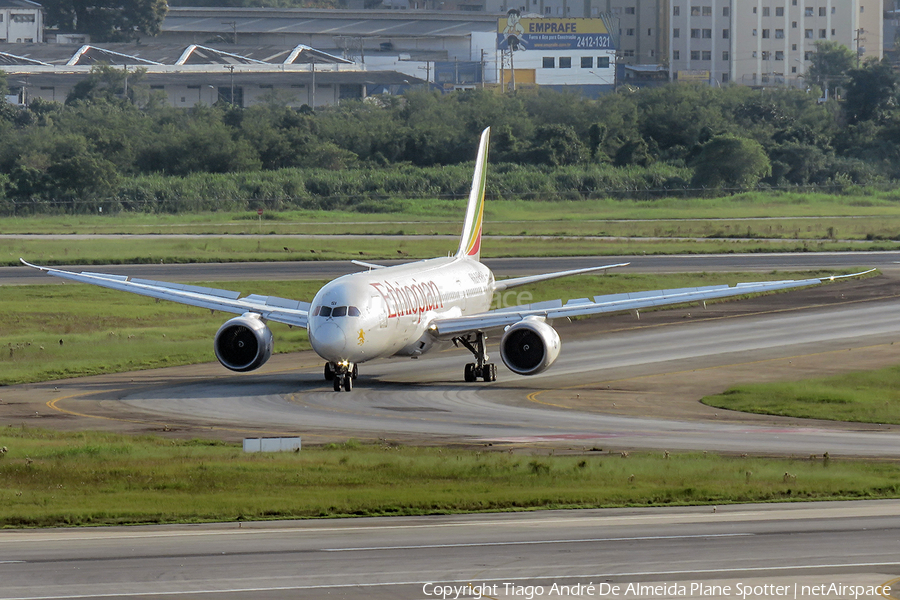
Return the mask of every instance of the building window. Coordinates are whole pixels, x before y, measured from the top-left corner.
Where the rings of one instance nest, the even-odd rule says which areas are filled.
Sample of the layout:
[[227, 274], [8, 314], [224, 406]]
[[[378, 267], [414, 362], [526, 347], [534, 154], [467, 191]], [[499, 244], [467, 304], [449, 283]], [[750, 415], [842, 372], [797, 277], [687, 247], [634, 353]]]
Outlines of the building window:
[[650, 28], [647, 29], [647, 34], [648, 36], [652, 36], [652, 29]]
[[784, 59], [784, 52], [782, 51], [775, 51], [775, 60], [778, 61], [783, 61]]
[[827, 37], [827, 30], [825, 29], [820, 29], [819, 34], [819, 38], [822, 39], [826, 39]]
[[674, 28], [673, 31], [673, 38], [680, 38], [680, 28]]
[[721, 79], [722, 83], [728, 83], [730, 79], [730, 77], [728, 73], [722, 73]]
[[627, 58], [628, 57], [634, 57], [635, 55], [635, 50], [631, 49], [633, 50], [623, 50], [622, 55]]
[[690, 13], [691, 16], [700, 16], [700, 7], [698, 6], [691, 6]]
[[727, 50], [726, 50], [722, 52], [722, 60], [725, 61], [729, 61], [730, 59], [730, 52]]
[[722, 38], [725, 39], [729, 39], [730, 35], [730, 30], [728, 29], [723, 29], [722, 32]]
[[608, 69], [610, 65], [610, 60], [608, 56], [603, 57], [597, 57], [597, 69], [603, 68], [604, 69]]
[[727, 7], [723, 7], [723, 17], [727, 17], [730, 15], [730, 11], [729, 7], [725, 6]]
[[695, 51], [691, 51], [690, 58], [691, 56], [691, 60], [700, 60], [700, 51], [698, 50], [693, 50]]
[[552, 8], [550, 7], [545, 7], [544, 11], [546, 12], [544, 13], [549, 15], [552, 14]]
[[812, 55], [815, 54], [811, 51], [805, 51], [804, 54], [804, 59], [805, 61], [809, 61], [812, 59]]
[[705, 39], [712, 39], [712, 30], [710, 29], [703, 29], [702, 32], [702, 37]]
[[794, 30], [795, 29], [798, 27], [798, 23], [795, 21], [793, 21], [791, 26]]
[[567, 69], [572, 67], [572, 61], [571, 57], [560, 57], [559, 60], [559, 68], [563, 69], [563, 68]]
[[784, 30], [782, 29], [776, 29], [775, 32], [775, 38], [778, 39], [784, 39]]
[[593, 68], [593, 57], [581, 57], [581, 68]]
[[784, 7], [776, 7], [775, 12], [777, 17], [783, 17], [784, 15]]
[[770, 8], [768, 7], [763, 7], [762, 10], [762, 15], [763, 17], [767, 17], [770, 16]]
[[831, 31], [831, 35], [834, 36], [835, 36], [835, 29], [832, 29]]
[[757, 29], [754, 28], [752, 31], [752, 36], [755, 37], [757, 36]]
[[625, 7], [625, 14], [629, 14], [634, 15], [635, 13], [635, 7]]
[[804, 12], [805, 16], [809, 16], [810, 17], [814, 16], [814, 8], [812, 7], [805, 7], [805, 11]]
[[710, 61], [712, 60], [711, 51], [702, 51], [702, 60], [706, 61]]
[[805, 29], [804, 34], [804, 38], [808, 39], [812, 39], [813, 37], [813, 30], [811, 29]]
[[680, 16], [680, 7], [678, 6], [673, 6], [673, 16]]
[[680, 51], [676, 50], [673, 50], [673, 60], [680, 60]]
[[10, 17], [11, 22], [16, 23], [35, 23], [35, 14], [11, 14]]
[[762, 32], [762, 37], [763, 39], [767, 39], [770, 38], [770, 30], [768, 29], [763, 29]]
[[691, 29], [691, 32], [690, 37], [694, 39], [699, 39], [700, 37], [700, 29]]
[[757, 14], [757, 7], [754, 6], [752, 9], [752, 13], [755, 14]]
[[705, 16], [712, 16], [712, 7], [710, 6], [703, 6], [702, 9], [702, 15]]
[[827, 11], [826, 7], [819, 7], [818, 11], [818, 15], [821, 17], [823, 17], [827, 15]]
[[762, 60], [770, 60], [770, 52], [768, 51], [762, 51], [762, 57], [761, 55]]
[[546, 69], [550, 69], [555, 68], [555, 57], [546, 57], [546, 56], [542, 58], [542, 67]]
[[796, 52], [797, 50], [797, 44], [792, 44], [791, 49], [792, 51]]
[[627, 28], [626, 31], [626, 35], [629, 36], [634, 36], [635, 34], [635, 29], [633, 28]]

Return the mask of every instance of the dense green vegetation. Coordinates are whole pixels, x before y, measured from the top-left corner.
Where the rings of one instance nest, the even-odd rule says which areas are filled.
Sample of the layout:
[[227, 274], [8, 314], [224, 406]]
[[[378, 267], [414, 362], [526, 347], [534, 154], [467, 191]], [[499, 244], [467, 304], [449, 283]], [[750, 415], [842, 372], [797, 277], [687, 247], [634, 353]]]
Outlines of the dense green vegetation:
[[845, 99], [819, 104], [817, 90], [755, 90], [740, 86], [717, 88], [680, 84], [608, 95], [596, 100], [550, 91], [504, 95], [479, 90], [443, 95], [420, 89], [401, 97], [377, 97], [316, 111], [290, 109], [274, 94], [269, 104], [246, 109], [223, 105], [185, 110], [168, 107], [140, 83], [140, 72], [131, 72], [126, 95], [123, 73], [101, 66], [62, 104], [36, 100], [26, 109], [0, 108], [0, 214], [65, 213], [130, 210], [159, 213], [205, 210], [244, 210], [258, 207], [326, 209], [347, 208], [365, 213], [396, 210], [398, 198], [458, 198], [466, 194], [477, 133], [487, 125], [493, 128], [488, 190], [491, 197], [548, 199], [680, 197], [727, 193], [737, 189], [819, 187], [839, 194], [860, 185], [891, 185], [900, 175], [900, 111], [897, 100], [897, 75], [877, 62], [847, 73]]
[[701, 402], [715, 407], [746, 412], [806, 418], [860, 422], [900, 424], [900, 367], [895, 366], [883, 369], [791, 382], [748, 384], [733, 387], [721, 394], [704, 398]]
[[579, 456], [553, 456], [470, 450], [368, 445], [353, 441], [289, 453], [244, 454], [238, 445], [202, 440], [184, 441], [89, 432], [60, 433], [9, 426], [0, 430], [0, 504], [0, 527], [193, 522], [382, 515], [410, 515], [534, 509], [664, 505], [827, 499], [891, 498], [900, 495], [898, 464], [836, 460], [826, 456], [799, 460], [726, 457], [703, 453], [633, 453], [628, 456], [598, 451]]

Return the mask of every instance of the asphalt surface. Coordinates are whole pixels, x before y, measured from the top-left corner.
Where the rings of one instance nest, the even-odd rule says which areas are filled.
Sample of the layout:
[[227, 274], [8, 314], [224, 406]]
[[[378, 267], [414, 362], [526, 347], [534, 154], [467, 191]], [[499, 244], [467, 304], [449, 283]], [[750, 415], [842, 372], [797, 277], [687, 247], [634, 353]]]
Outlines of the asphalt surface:
[[[461, 383], [465, 352], [457, 350], [428, 355], [418, 360], [387, 360], [364, 363], [352, 393], [334, 393], [322, 378], [320, 365], [288, 372], [217, 378], [126, 391], [119, 401], [121, 411], [173, 423], [193, 421], [225, 427], [239, 424], [245, 427], [292, 429], [298, 434], [329, 431], [356, 437], [392, 437], [490, 444], [558, 442], [608, 448], [653, 448], [671, 450], [702, 450], [806, 456], [816, 454], [900, 457], [900, 428], [859, 425], [849, 431], [820, 426], [732, 423], [665, 418], [622, 416], [562, 408], [554, 397], [593, 393], [600, 405], [614, 396], [613, 383], [623, 371], [662, 367], [668, 372], [701, 371], [716, 365], [753, 361], [763, 371], [774, 358], [833, 352], [833, 361], [841, 361], [847, 351], [900, 342], [900, 314], [894, 300], [799, 311], [654, 327], [604, 336], [564, 339], [559, 361], [542, 374], [528, 378], [518, 377], [499, 364], [497, 383]], [[656, 400], [665, 405], [664, 394]]]
[[[446, 597], [527, 598], [879, 598], [900, 596], [872, 594], [874, 586], [897, 585], [900, 566], [900, 501], [879, 501], [651, 509], [625, 509], [320, 521], [55, 530], [5, 531], [0, 536], [0, 599], [153, 598], [415, 600]], [[822, 593], [834, 585], [844, 593]], [[554, 593], [563, 585], [568, 593]]]
[[[861, 253], [774, 253], [714, 255], [629, 256], [555, 257], [484, 259], [484, 263], [492, 269], [497, 277], [508, 277], [626, 262], [632, 263], [627, 267], [619, 268], [617, 272], [653, 273], [666, 272], [724, 272], [821, 269], [844, 269], [862, 267], [896, 270], [900, 265], [900, 252], [865, 252]], [[347, 261], [296, 261], [290, 262], [240, 263], [214, 263], [171, 265], [152, 264], [95, 266], [70, 265], [58, 267], [67, 270], [100, 272], [166, 281], [208, 281], [330, 279], [363, 269]], [[62, 283], [58, 279], [49, 277], [39, 271], [22, 266], [0, 268], [0, 285], [47, 283]], [[391, 265], [409, 261], [386, 260], [373, 263]]]

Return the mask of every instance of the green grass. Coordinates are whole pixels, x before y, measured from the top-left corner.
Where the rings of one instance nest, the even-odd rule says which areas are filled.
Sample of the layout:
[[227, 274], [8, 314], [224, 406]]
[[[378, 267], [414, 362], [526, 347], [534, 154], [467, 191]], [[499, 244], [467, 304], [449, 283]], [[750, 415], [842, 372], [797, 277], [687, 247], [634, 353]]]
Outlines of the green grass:
[[244, 454], [237, 445], [198, 440], [184, 441], [89, 432], [60, 433], [9, 426], [0, 430], [0, 444], [10, 450], [0, 456], [0, 527], [194, 522], [380, 515], [406, 515], [539, 509], [663, 505], [827, 499], [887, 498], [900, 496], [900, 464], [841, 460], [827, 458], [792, 460], [729, 457], [707, 454], [632, 453], [629, 457], [595, 451], [582, 456], [540, 456], [491, 451], [365, 445], [353, 442], [288, 453]]
[[[213, 338], [220, 325], [233, 316], [168, 302], [159, 302], [136, 295], [85, 285], [67, 283], [63, 285], [0, 286], [0, 385], [4, 385], [214, 361]], [[515, 304], [653, 289], [663, 289], [789, 278], [799, 279], [835, 274], [830, 271], [794, 273], [705, 273], [653, 275], [625, 274], [586, 275], [545, 282], [516, 290], [505, 298], [508, 304]], [[248, 281], [234, 282], [199, 282], [200, 285], [309, 301], [325, 281], [300, 280], [291, 282]], [[276, 352], [282, 353], [310, 349], [305, 330], [272, 323]]]
[[721, 394], [703, 398], [702, 402], [714, 407], [745, 412], [805, 418], [858, 422], [900, 424], [900, 365], [879, 370], [851, 373], [831, 377], [811, 379], [796, 382], [747, 384], [733, 387]]

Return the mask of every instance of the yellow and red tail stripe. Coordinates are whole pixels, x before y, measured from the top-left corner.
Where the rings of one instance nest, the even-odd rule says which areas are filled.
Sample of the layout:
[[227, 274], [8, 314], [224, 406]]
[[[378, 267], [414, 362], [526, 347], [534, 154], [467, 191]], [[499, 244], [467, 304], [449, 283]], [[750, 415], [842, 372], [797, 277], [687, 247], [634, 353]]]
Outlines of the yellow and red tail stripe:
[[471, 258], [475, 260], [480, 260], [481, 241], [483, 226], [483, 214], [486, 182], [487, 162], [490, 128], [486, 128], [482, 134], [477, 156], [476, 163], [463, 231], [457, 256]]

